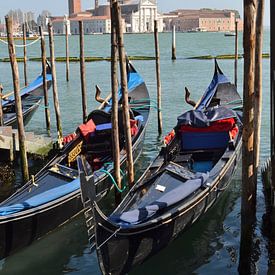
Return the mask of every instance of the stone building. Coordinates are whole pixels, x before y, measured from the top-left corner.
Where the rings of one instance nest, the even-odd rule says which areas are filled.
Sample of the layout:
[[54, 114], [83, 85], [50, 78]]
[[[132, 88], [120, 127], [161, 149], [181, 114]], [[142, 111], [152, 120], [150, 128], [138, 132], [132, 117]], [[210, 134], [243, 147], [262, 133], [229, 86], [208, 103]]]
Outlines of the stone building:
[[70, 24], [71, 34], [79, 34], [79, 21], [83, 21], [83, 29], [85, 34], [90, 34], [101, 33], [105, 34], [107, 33], [111, 33], [111, 21], [110, 17], [106, 16], [92, 16], [91, 18], [87, 18], [79, 17], [73, 18], [70, 20]]
[[[144, 32], [154, 32], [154, 20], [158, 20], [158, 28], [161, 33], [163, 30], [163, 20], [162, 15], [157, 12], [157, 0], [119, 0], [121, 7], [123, 22], [123, 26], [124, 32], [131, 32], [135, 33]], [[108, 0], [106, 5], [99, 5], [97, 0], [94, 3], [94, 8], [86, 11], [81, 11], [81, 0], [68, 0], [69, 12], [69, 22], [71, 34], [78, 34], [78, 27], [77, 23], [80, 19], [84, 24], [84, 30], [85, 34], [98, 33], [111, 33], [110, 14], [110, 4]], [[65, 34], [65, 21], [64, 17], [51, 17], [55, 34]]]
[[154, 32], [154, 20], [158, 20], [158, 27], [160, 32], [164, 31], [163, 30], [163, 20], [162, 15], [158, 13], [157, 8], [157, 0], [130, 0], [126, 1], [121, 1], [121, 10], [123, 18], [125, 19], [127, 32], [139, 33], [148, 32]]
[[81, 0], [68, 0], [69, 16], [71, 16], [75, 14], [80, 13], [82, 11], [81, 6]]
[[111, 18], [107, 16], [93, 16], [89, 17], [77, 16], [76, 17], [70, 18], [67, 21], [66, 17], [64, 18], [60, 18], [53, 20], [53, 29], [55, 34], [58, 35], [64, 35], [65, 33], [65, 24], [68, 24], [68, 29], [70, 34], [76, 35], [79, 34], [79, 21], [83, 21], [83, 26], [84, 34], [91, 34], [100, 33], [104, 34], [107, 33], [111, 33]]
[[243, 23], [238, 12], [239, 11], [225, 10], [220, 10], [202, 9], [200, 10], [180, 10], [174, 11], [164, 15], [165, 30], [171, 31], [173, 25], [175, 25], [177, 31], [185, 32], [188, 31], [197, 31], [220, 32], [233, 32], [235, 29], [235, 21], [239, 22], [238, 26], [239, 30], [243, 30]]

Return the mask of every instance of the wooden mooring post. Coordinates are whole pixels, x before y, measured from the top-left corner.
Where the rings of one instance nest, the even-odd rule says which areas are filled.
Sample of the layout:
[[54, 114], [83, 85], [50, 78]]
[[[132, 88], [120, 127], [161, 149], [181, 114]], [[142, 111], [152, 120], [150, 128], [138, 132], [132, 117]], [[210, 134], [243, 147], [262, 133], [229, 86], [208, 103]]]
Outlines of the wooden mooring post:
[[238, 81], [238, 22], [236, 19], [235, 24], [235, 54], [234, 71], [234, 82], [237, 89]]
[[24, 60], [24, 82], [26, 87], [28, 85], [27, 76], [27, 51], [26, 40], [27, 42], [26, 36], [27, 26], [25, 22], [24, 21], [22, 25], [23, 37], [23, 44]]
[[[257, 3], [258, 4], [257, 9], [256, 27], [255, 62], [255, 80], [254, 78], [255, 84], [254, 83], [255, 90], [254, 113], [254, 144], [253, 150], [254, 156], [254, 162], [254, 184], [257, 185], [257, 179], [259, 163], [260, 151], [260, 144], [261, 140], [260, 136], [261, 132], [262, 105], [262, 60], [263, 38], [263, 28], [264, 6], [264, 0], [258, 0]], [[257, 187], [254, 188], [257, 189]]]
[[[271, 44], [271, 61], [270, 65], [271, 69], [271, 97], [270, 101], [271, 107], [271, 158], [271, 163], [272, 171], [271, 180], [273, 191], [274, 193], [275, 191], [275, 32], [275, 5], [274, 1], [270, 0], [270, 18], [271, 22], [270, 26]], [[275, 192], [273, 195], [275, 199]], [[275, 204], [274, 207], [275, 209]]]
[[47, 132], [50, 137], [50, 111], [49, 107], [48, 94], [47, 74], [47, 66], [46, 49], [45, 40], [42, 27], [40, 25], [39, 27], [39, 31], [41, 39], [41, 53], [42, 67], [43, 83], [44, 101], [45, 114], [46, 126]]
[[154, 29], [155, 47], [155, 52], [156, 66], [156, 70], [157, 88], [157, 99], [158, 117], [158, 132], [160, 136], [162, 133], [162, 122], [161, 103], [161, 91], [162, 93], [161, 87], [160, 68], [160, 57], [159, 48], [158, 29], [158, 24], [156, 19], [154, 22]]
[[173, 25], [172, 32], [172, 60], [176, 60], [176, 30], [175, 25]]
[[271, 145], [271, 159], [267, 161], [263, 169], [262, 174], [264, 191], [266, 207], [266, 213], [263, 220], [263, 228], [266, 228], [266, 236], [269, 240], [268, 246], [269, 258], [268, 274], [275, 274], [275, 104], [275, 40], [275, 1], [270, 0], [270, 53], [271, 57], [270, 62], [270, 105], [271, 137], [270, 141]]
[[239, 266], [238, 270], [240, 274], [257, 274], [256, 260], [254, 254], [256, 244], [254, 240], [254, 230], [256, 222], [256, 207], [257, 185], [257, 176], [259, 161], [260, 140], [262, 93], [262, 52], [263, 16], [264, 2], [260, 0], [244, 0], [244, 98], [243, 102], [244, 106], [243, 119], [243, 164], [242, 187], [241, 225], [241, 232], [240, 255]]
[[0, 86], [0, 126], [3, 126], [4, 124], [3, 112], [2, 101], [3, 91], [3, 87], [1, 83]]
[[123, 34], [121, 14], [121, 10], [117, 1], [113, 3], [116, 25], [116, 29], [119, 55], [120, 69], [121, 84], [123, 112], [123, 118], [124, 126], [125, 138], [127, 157], [127, 161], [128, 183], [131, 188], [134, 183], [134, 167], [132, 149], [132, 143], [130, 123], [129, 107], [128, 96], [127, 71], [126, 56], [124, 46], [124, 39]]
[[[111, 20], [111, 72], [112, 94], [112, 140], [113, 154], [114, 170], [114, 174], [117, 185], [120, 190], [122, 190], [121, 180], [120, 167], [120, 150], [119, 137], [118, 114], [118, 80], [117, 82], [118, 74], [118, 66], [117, 68], [118, 60], [118, 53], [117, 36], [116, 31], [117, 27], [116, 24], [114, 11], [113, 6], [116, 0], [112, 0], [110, 4]], [[117, 206], [121, 201], [122, 196], [119, 190], [115, 190], [115, 202]]]
[[80, 69], [81, 83], [82, 101], [83, 122], [84, 123], [86, 122], [87, 118], [87, 101], [86, 82], [86, 76], [85, 63], [84, 44], [84, 36], [83, 21], [79, 21], [79, 26], [80, 44]]
[[256, 202], [256, 190], [254, 182], [253, 156], [254, 134], [254, 95], [255, 79], [254, 75], [255, 61], [255, 53], [256, 15], [255, 4], [256, 0], [244, 0], [244, 49], [244, 84], [243, 91], [244, 89], [243, 108], [243, 167], [242, 180], [243, 184], [242, 201], [242, 215], [247, 218], [255, 210]]
[[13, 23], [11, 17], [5, 16], [6, 25], [8, 42], [8, 47], [11, 66], [12, 70], [13, 80], [14, 91], [16, 110], [17, 120], [17, 124], [19, 139], [20, 154], [22, 174], [24, 182], [29, 181], [29, 177], [27, 155], [25, 140], [26, 139], [24, 127], [23, 118], [22, 106], [20, 94], [20, 87], [19, 76], [18, 65], [17, 63], [15, 49], [13, 35], [12, 31], [13, 27]]
[[52, 73], [52, 83], [53, 95], [54, 103], [56, 118], [56, 122], [58, 137], [58, 142], [61, 142], [62, 138], [62, 132], [61, 117], [59, 104], [58, 93], [57, 85], [56, 72], [55, 60], [54, 47], [53, 31], [53, 27], [51, 22], [49, 22], [48, 25], [49, 38], [50, 56], [51, 65]]
[[66, 80], [68, 83], [69, 79], [70, 72], [69, 57], [69, 39], [68, 20], [65, 20], [65, 36], [66, 52]]

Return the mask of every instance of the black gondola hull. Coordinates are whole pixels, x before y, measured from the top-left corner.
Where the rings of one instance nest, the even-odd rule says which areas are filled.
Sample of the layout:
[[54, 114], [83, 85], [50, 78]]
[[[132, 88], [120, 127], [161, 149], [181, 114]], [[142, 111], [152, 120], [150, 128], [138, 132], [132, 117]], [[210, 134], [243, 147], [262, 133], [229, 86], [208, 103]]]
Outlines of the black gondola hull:
[[[21, 99], [22, 103], [22, 108], [24, 124], [26, 126], [31, 119], [35, 112], [38, 108], [42, 101], [44, 94], [43, 86], [40, 86]], [[5, 113], [4, 111], [4, 115], [3, 117], [5, 126], [12, 126], [13, 128], [17, 128], [17, 119], [16, 114], [15, 112], [11, 113]], [[50, 89], [52, 81], [48, 81], [47, 84], [47, 88]]]
[[[17, 251], [29, 245], [34, 241], [40, 238], [66, 222], [71, 218], [80, 213], [83, 209], [83, 205], [81, 199], [81, 194], [80, 189], [78, 191], [63, 199], [54, 203], [43, 205], [43, 208], [33, 209], [22, 215], [16, 215], [12, 216], [8, 219], [4, 218], [0, 219], [0, 258], [4, 258]], [[96, 183], [98, 195], [98, 201], [112, 189], [112, 183], [107, 175], [106, 177]], [[145, 131], [143, 131], [133, 148], [133, 156], [135, 163], [141, 153], [145, 136]], [[125, 166], [126, 158], [124, 157], [121, 163], [121, 167]]]
[[[240, 156], [241, 146], [241, 140], [235, 153], [221, 173], [217, 178], [212, 180], [217, 182], [209, 191], [198, 197], [188, 209], [179, 209], [172, 215], [158, 222], [153, 222], [143, 227], [139, 227], [126, 229], [120, 229], [103, 219], [97, 206], [94, 209], [95, 220], [97, 221], [96, 229], [96, 240], [98, 248], [97, 252], [101, 268], [104, 274], [126, 274], [135, 266], [142, 263], [165, 247], [181, 233], [187, 229], [203, 215], [209, 209], [214, 206], [219, 198], [227, 189], [237, 167], [237, 163]], [[113, 236], [109, 239], [112, 234]], [[109, 240], [105, 243], [108, 238]]]

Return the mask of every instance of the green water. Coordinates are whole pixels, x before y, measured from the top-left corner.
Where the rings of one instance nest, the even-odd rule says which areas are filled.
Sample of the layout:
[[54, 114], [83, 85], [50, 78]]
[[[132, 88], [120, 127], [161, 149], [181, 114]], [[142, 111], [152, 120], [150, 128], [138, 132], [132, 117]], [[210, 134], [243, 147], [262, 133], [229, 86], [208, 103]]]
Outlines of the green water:
[[[235, 176], [230, 189], [216, 207], [212, 210], [188, 231], [183, 234], [167, 248], [141, 266], [134, 270], [132, 274], [236, 274], [238, 265], [240, 230], [240, 169]], [[177, 62], [171, 62], [171, 34], [165, 33], [160, 35], [163, 125], [165, 134], [175, 125], [177, 116], [183, 112], [189, 109], [184, 100], [184, 87], [188, 86], [194, 100], [198, 100], [208, 85], [213, 75], [214, 63], [210, 60], [189, 60], [184, 58], [191, 56], [229, 54], [234, 53], [234, 37], [226, 37], [221, 33], [177, 33]], [[96, 254], [89, 252], [83, 216], [80, 216], [22, 251], [0, 262], [0, 274], [100, 274], [97, 263]], [[57, 63], [58, 88], [64, 134], [72, 132], [81, 122], [81, 104], [79, 63], [70, 63], [71, 80], [68, 84], [65, 80], [65, 63]], [[110, 90], [110, 63], [105, 62], [86, 63], [87, 77], [88, 105], [90, 110], [97, 106], [94, 97], [96, 83], [100, 86], [106, 96]], [[263, 108], [261, 154], [262, 164], [269, 154], [269, 59], [264, 59], [263, 64]], [[265, 274], [267, 269], [267, 259], [266, 242], [261, 232], [262, 218], [264, 211], [264, 203], [261, 184], [258, 186], [258, 202], [257, 225], [255, 233], [255, 239], [259, 239], [257, 251], [259, 256], [254, 259], [260, 274]], [[144, 151], [139, 164], [142, 170], [157, 155], [160, 143], [157, 137], [157, 118], [156, 111], [152, 110], [146, 136]], [[139, 55], [154, 56], [154, 44], [153, 35], [147, 34], [137, 34], [135, 35], [125, 35], [125, 44], [128, 55]], [[110, 35], [93, 35], [85, 37], [85, 51], [87, 56], [110, 56]], [[151, 98], [156, 99], [155, 61], [135, 61], [134, 65], [144, 79], [148, 87]], [[38, 133], [45, 133], [44, 111], [41, 106], [27, 127], [27, 131], [34, 131]], [[9, 63], [0, 63], [0, 80], [7, 91], [12, 89], [11, 71]], [[234, 60], [220, 60], [219, 64], [226, 75], [232, 80], [234, 75]], [[40, 62], [28, 62], [28, 80], [34, 79], [40, 72]], [[64, 37], [55, 37], [56, 56], [64, 56], [65, 42]], [[70, 40], [70, 50], [71, 56], [79, 56], [78, 37], [72, 36]], [[28, 57], [39, 57], [40, 47], [39, 43], [28, 48]], [[243, 60], [239, 60], [238, 88], [242, 95], [242, 88]], [[54, 110], [51, 99], [51, 111], [52, 133], [55, 137], [55, 121]], [[269, 52], [269, 31], [265, 30], [264, 52]], [[7, 57], [7, 50], [5, 45], [0, 44], [0, 58]], [[240, 53], [242, 53], [242, 39], [239, 43]], [[18, 56], [22, 56], [21, 49], [17, 49]], [[21, 77], [23, 64], [19, 64]], [[15, 42], [20, 45], [20, 40]]]

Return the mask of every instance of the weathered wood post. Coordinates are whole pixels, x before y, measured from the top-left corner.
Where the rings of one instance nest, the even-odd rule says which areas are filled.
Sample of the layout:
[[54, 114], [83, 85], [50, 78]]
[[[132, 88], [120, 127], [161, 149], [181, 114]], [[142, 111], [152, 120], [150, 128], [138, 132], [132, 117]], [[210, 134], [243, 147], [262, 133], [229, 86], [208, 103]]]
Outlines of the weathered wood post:
[[235, 24], [235, 54], [234, 71], [234, 82], [237, 89], [238, 75], [238, 22], [236, 19]]
[[253, 240], [252, 236], [253, 232], [253, 226], [255, 222], [256, 202], [256, 188], [254, 180], [254, 162], [253, 158], [254, 138], [254, 79], [255, 57], [256, 9], [256, 0], [244, 0], [244, 33], [243, 37], [244, 55], [244, 67], [243, 106], [243, 145], [242, 156], [243, 154], [242, 167], [242, 193], [241, 216], [241, 241], [240, 248], [239, 273], [242, 274], [253, 274], [252, 269], [252, 252]]
[[176, 30], [175, 25], [173, 25], [172, 34], [172, 60], [176, 60]]
[[45, 40], [42, 27], [40, 25], [39, 27], [39, 31], [41, 39], [41, 52], [42, 68], [43, 82], [44, 100], [45, 115], [46, 123], [46, 127], [48, 135], [50, 136], [50, 112], [48, 98], [48, 92], [47, 73], [47, 66], [46, 49]]
[[242, 179], [244, 184], [242, 202], [242, 214], [246, 217], [255, 208], [256, 202], [256, 190], [253, 178], [253, 155], [254, 133], [254, 94], [255, 80], [254, 76], [255, 60], [255, 51], [256, 15], [255, 4], [256, 0], [244, 0], [244, 10], [245, 14], [244, 29], [244, 86], [244, 108], [243, 123], [244, 127], [243, 132], [243, 170]]
[[80, 44], [80, 69], [81, 83], [82, 101], [83, 122], [84, 123], [86, 122], [87, 118], [87, 105], [86, 78], [85, 62], [84, 47], [84, 36], [83, 21], [79, 21], [79, 26]]
[[[271, 158], [272, 176], [272, 180], [271, 180], [273, 188], [273, 192], [275, 192], [275, 50], [275, 32], [274, 34], [275, 28], [275, 14], [274, 16], [275, 9], [275, 5], [274, 1], [270, 0], [270, 12], [271, 26], [270, 31], [271, 39], [271, 61], [270, 59], [271, 65], [270, 63], [271, 69], [271, 97], [270, 101], [271, 107]], [[274, 194], [274, 199], [275, 197], [275, 193]]]
[[20, 88], [19, 75], [18, 66], [16, 58], [12, 28], [13, 23], [11, 17], [5, 16], [6, 25], [8, 42], [8, 47], [13, 79], [14, 92], [16, 109], [17, 119], [17, 123], [20, 154], [21, 163], [22, 175], [25, 183], [29, 178], [28, 166], [27, 155], [27, 151], [25, 142], [26, 136], [25, 138], [25, 133], [23, 120], [22, 103], [21, 105]]
[[2, 99], [3, 93], [2, 95], [3, 89], [3, 87], [1, 83], [0, 85], [0, 126], [3, 126], [4, 124], [3, 112], [2, 103]]
[[156, 66], [156, 70], [157, 88], [157, 98], [158, 116], [158, 132], [160, 136], [162, 132], [162, 122], [161, 103], [161, 88], [160, 69], [160, 59], [159, 46], [158, 31], [158, 27], [157, 20], [155, 20], [154, 23], [154, 29], [155, 47], [155, 52]]
[[132, 143], [130, 123], [129, 107], [128, 96], [127, 71], [126, 56], [124, 46], [124, 42], [122, 25], [121, 14], [121, 10], [118, 2], [114, 2], [113, 4], [116, 22], [116, 29], [118, 45], [119, 53], [120, 70], [121, 82], [121, 87], [123, 103], [122, 102], [123, 108], [123, 118], [125, 134], [125, 138], [127, 157], [127, 163], [128, 181], [129, 187], [133, 186], [134, 180], [134, 167], [132, 149]]
[[28, 84], [27, 77], [27, 55], [26, 38], [26, 30], [27, 32], [26, 27], [27, 27], [25, 22], [24, 21], [22, 25], [23, 33], [23, 44], [24, 60], [24, 76], [25, 86], [29, 85]]
[[271, 22], [270, 27], [270, 31], [271, 39], [270, 37], [271, 45], [271, 59], [270, 63], [271, 73], [271, 101], [270, 99], [271, 107], [271, 232], [269, 250], [270, 257], [269, 262], [270, 262], [269, 267], [269, 274], [274, 274], [275, 270], [275, 264], [274, 266], [275, 260], [275, 2], [272, 0], [270, 0], [270, 18]]
[[56, 122], [58, 137], [58, 141], [61, 142], [62, 138], [62, 132], [61, 117], [59, 103], [57, 86], [56, 73], [55, 59], [54, 50], [53, 28], [53, 27], [51, 22], [49, 22], [48, 25], [49, 39], [50, 53], [50, 57], [52, 73], [52, 83], [53, 95], [54, 103], [56, 118]]
[[[110, 4], [111, 14], [111, 72], [112, 94], [112, 142], [113, 152], [114, 170], [114, 174], [116, 182], [120, 190], [122, 190], [121, 182], [120, 167], [120, 150], [119, 137], [118, 114], [118, 83], [117, 79], [118, 75], [118, 70], [117, 66], [118, 60], [118, 50], [116, 30], [117, 26], [116, 25], [115, 16], [113, 6], [116, 0], [112, 0]], [[115, 190], [115, 201], [118, 206], [121, 200], [121, 193]]]
[[263, 28], [264, 6], [264, 0], [258, 0], [257, 12], [256, 27], [256, 35], [255, 58], [255, 93], [254, 112], [255, 116], [254, 125], [255, 132], [254, 139], [254, 146], [253, 150], [254, 154], [254, 175], [255, 185], [257, 185], [257, 177], [259, 164], [260, 148], [260, 143], [261, 139], [260, 138], [261, 128], [262, 106], [262, 60]]
[[68, 25], [68, 21], [66, 18], [65, 23], [65, 32], [66, 48], [66, 80], [68, 83], [69, 79], [70, 70], [69, 59], [69, 34]]

